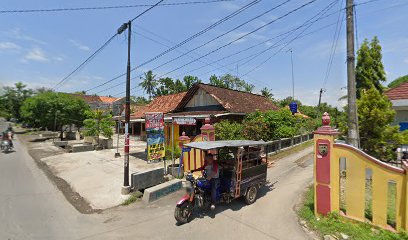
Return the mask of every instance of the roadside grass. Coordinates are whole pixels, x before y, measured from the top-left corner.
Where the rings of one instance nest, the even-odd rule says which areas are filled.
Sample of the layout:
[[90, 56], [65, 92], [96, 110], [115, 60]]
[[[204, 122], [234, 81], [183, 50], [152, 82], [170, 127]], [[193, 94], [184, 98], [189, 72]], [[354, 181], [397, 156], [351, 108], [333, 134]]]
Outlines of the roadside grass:
[[122, 205], [124, 205], [125, 206], [140, 200], [142, 198], [143, 194], [142, 192], [138, 191], [134, 192], [132, 192], [130, 196], [125, 200], [123, 201]]
[[340, 216], [338, 213], [332, 213], [325, 217], [316, 218], [314, 214], [314, 201], [313, 186], [307, 190], [304, 196], [304, 199], [302, 204], [298, 211], [298, 216], [306, 222], [308, 227], [320, 236], [329, 235], [335, 236], [341, 239], [340, 233], [348, 235], [349, 239], [358, 240], [408, 240], [408, 233], [405, 232], [395, 233], [385, 230], [377, 228], [367, 223], [363, 223], [350, 220]]
[[285, 157], [298, 152], [307, 148], [308, 147], [313, 145], [314, 143], [314, 141], [313, 140], [309, 140], [309, 141], [302, 143], [292, 148], [286, 150], [282, 150], [282, 151], [276, 154], [268, 156], [268, 160], [277, 160]]

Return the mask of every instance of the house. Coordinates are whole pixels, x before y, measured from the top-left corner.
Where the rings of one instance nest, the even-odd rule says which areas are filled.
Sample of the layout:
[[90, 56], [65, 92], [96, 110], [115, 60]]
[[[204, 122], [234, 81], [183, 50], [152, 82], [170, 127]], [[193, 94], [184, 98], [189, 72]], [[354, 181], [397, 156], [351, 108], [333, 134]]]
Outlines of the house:
[[400, 127], [400, 131], [402, 131], [408, 129], [408, 82], [405, 82], [393, 88], [391, 88], [385, 91], [385, 95], [388, 97], [391, 102], [396, 113], [395, 119], [393, 124], [395, 125], [399, 125]]
[[[165, 134], [167, 143], [169, 143], [173, 137], [176, 141], [183, 131], [188, 136], [193, 137], [201, 133], [200, 129], [203, 125], [206, 118], [210, 118], [211, 122], [214, 123], [224, 119], [228, 119], [234, 121], [242, 121], [245, 115], [258, 110], [261, 111], [276, 110], [278, 109], [270, 100], [263, 96], [250, 93], [222, 88], [206, 84], [200, 83], [194, 85], [186, 92], [157, 97], [150, 103], [131, 115], [131, 133], [136, 136], [144, 137], [146, 133], [144, 127], [145, 117], [145, 113], [150, 112], [163, 112], [165, 115]], [[174, 130], [174, 135], [169, 134]]]
[[118, 98], [103, 96], [92, 95], [76, 94], [70, 94], [72, 95], [81, 98], [86, 102], [87, 102], [90, 107], [92, 110], [99, 109], [108, 111], [112, 111], [112, 113], [115, 117], [115, 115], [119, 115], [123, 108], [122, 106], [125, 100], [125, 98]]

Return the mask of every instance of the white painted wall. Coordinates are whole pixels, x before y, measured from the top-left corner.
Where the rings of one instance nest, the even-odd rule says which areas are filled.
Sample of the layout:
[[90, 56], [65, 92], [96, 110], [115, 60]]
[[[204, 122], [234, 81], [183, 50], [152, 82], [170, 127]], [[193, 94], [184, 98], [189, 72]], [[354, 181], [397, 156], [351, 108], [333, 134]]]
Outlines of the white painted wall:
[[215, 99], [202, 89], [199, 89], [193, 97], [188, 103], [186, 106], [187, 107], [210, 106], [208, 105], [220, 105]]

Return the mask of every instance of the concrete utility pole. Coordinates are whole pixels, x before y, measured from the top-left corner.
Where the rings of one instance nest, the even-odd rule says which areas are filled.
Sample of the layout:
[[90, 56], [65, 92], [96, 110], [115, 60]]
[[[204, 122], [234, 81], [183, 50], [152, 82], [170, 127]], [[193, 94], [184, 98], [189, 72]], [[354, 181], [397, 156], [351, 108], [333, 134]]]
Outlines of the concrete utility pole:
[[130, 192], [129, 177], [129, 133], [130, 111], [130, 69], [131, 71], [130, 64], [130, 60], [131, 38], [131, 21], [127, 22], [129, 23], [125, 23], [116, 31], [119, 35], [127, 29], [128, 29], [128, 55], [127, 64], [126, 87], [125, 110], [125, 136], [124, 157], [124, 181], [121, 193], [124, 194], [129, 194]]
[[347, 143], [358, 148], [359, 146], [359, 142], [358, 119], [357, 115], [356, 94], [355, 66], [354, 40], [354, 18], [353, 13], [354, 5], [353, 0], [347, 0], [346, 6], [347, 26], [347, 67], [348, 89], [348, 135], [347, 139]]
[[322, 95], [325, 90], [324, 91], [322, 87], [320, 90], [319, 96], [318, 107], [320, 107], [321, 103], [321, 99]]

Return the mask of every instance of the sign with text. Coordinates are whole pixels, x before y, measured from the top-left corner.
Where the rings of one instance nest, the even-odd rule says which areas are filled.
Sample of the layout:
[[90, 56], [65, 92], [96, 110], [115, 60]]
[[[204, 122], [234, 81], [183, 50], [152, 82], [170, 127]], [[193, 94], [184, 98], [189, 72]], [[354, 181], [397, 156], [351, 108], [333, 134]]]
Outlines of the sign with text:
[[177, 124], [178, 125], [196, 125], [196, 119], [191, 117], [173, 117], [173, 122]]
[[164, 124], [164, 113], [145, 113], [145, 125], [147, 137], [147, 146], [148, 152], [147, 156], [148, 160], [156, 160], [165, 157], [165, 147]]

